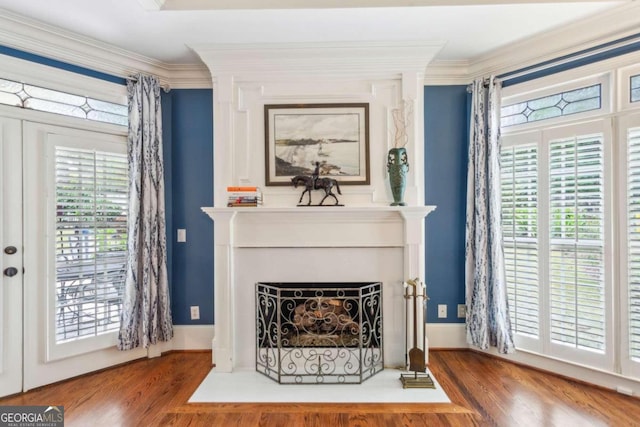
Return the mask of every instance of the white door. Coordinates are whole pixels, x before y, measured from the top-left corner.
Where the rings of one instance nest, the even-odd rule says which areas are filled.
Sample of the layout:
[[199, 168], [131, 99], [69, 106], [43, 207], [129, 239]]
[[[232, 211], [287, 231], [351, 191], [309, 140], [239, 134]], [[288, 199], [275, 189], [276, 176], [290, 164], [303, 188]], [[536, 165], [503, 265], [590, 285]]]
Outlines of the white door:
[[1, 184], [0, 199], [0, 270], [1, 277], [0, 286], [0, 397], [22, 391], [22, 339], [23, 335], [22, 308], [23, 284], [22, 213], [22, 141], [20, 120], [0, 117], [0, 180]]
[[23, 125], [24, 247], [25, 274], [24, 279], [24, 391], [29, 389], [146, 356], [146, 350], [119, 351], [115, 348], [119, 326], [120, 292], [114, 285], [123, 273], [123, 260], [126, 254], [126, 208], [121, 204], [126, 202], [126, 158], [126, 136], [121, 128], [93, 125], [96, 130], [84, 130], [24, 121]]

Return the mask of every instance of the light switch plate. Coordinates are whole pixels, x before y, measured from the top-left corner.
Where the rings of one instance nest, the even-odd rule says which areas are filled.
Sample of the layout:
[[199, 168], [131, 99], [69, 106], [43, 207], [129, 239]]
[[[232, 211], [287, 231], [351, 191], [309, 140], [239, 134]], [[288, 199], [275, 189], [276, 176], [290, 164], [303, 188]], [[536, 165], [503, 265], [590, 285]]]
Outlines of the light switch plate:
[[447, 316], [447, 305], [445, 304], [439, 304], [438, 307], [438, 318], [446, 318]]
[[186, 229], [177, 229], [177, 242], [186, 242]]

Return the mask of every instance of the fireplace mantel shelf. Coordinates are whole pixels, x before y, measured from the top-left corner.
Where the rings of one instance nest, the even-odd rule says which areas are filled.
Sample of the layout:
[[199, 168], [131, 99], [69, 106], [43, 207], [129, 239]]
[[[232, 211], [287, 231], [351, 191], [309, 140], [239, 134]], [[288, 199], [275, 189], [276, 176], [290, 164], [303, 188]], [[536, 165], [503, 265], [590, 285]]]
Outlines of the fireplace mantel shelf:
[[404, 217], [409, 216], [425, 216], [437, 208], [435, 205], [420, 206], [397, 206], [376, 205], [372, 206], [319, 206], [273, 207], [202, 207], [203, 212], [207, 213], [212, 218], [218, 214], [227, 215], [238, 213], [250, 215], [271, 214], [312, 214], [316, 215], [320, 213], [333, 215], [342, 213], [349, 216], [356, 215], [364, 217], [373, 217], [386, 215], [396, 212]]

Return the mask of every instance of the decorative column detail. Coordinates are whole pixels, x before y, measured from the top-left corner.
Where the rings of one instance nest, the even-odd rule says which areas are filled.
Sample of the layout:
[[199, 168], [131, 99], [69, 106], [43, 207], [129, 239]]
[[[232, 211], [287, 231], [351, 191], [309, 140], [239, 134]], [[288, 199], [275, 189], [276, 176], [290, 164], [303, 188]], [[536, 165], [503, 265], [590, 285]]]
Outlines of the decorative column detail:
[[[404, 252], [404, 262], [405, 280], [417, 278], [421, 281], [425, 281], [425, 255], [424, 246], [425, 236], [424, 221], [427, 214], [414, 211], [404, 210], [400, 210], [404, 220], [405, 241]], [[426, 332], [425, 323], [425, 310], [418, 310], [416, 314], [416, 324], [418, 325], [417, 336], [421, 338], [425, 336]], [[407, 355], [409, 350], [413, 345], [413, 321], [410, 316], [407, 316], [407, 334], [406, 338], [407, 346]], [[425, 346], [424, 350], [425, 360], [425, 364], [428, 364], [428, 341], [425, 337]]]
[[214, 276], [214, 337], [212, 343], [212, 361], [217, 372], [233, 372], [233, 350], [234, 346], [233, 339], [235, 332], [233, 317], [233, 299], [234, 270], [233, 266], [234, 250], [234, 219], [236, 212], [232, 210], [220, 210], [210, 215], [214, 221], [214, 263], [215, 267]]

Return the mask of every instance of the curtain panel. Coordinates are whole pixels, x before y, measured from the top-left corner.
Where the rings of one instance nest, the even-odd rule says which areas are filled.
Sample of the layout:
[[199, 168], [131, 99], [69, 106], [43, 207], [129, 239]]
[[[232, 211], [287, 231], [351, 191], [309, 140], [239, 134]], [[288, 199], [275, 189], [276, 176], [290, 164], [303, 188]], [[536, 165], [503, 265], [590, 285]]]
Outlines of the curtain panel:
[[472, 85], [472, 99], [468, 164], [465, 260], [466, 278], [466, 303], [467, 307], [466, 324], [467, 343], [485, 350], [493, 345], [502, 353], [509, 353], [515, 350], [509, 315], [504, 258], [502, 243], [500, 169], [500, 83], [493, 76], [488, 79], [477, 79]]
[[129, 184], [128, 255], [118, 348], [126, 350], [170, 340], [173, 334], [166, 264], [167, 260], [166, 247], [163, 158], [162, 147], [162, 131], [160, 87], [157, 77], [139, 75], [127, 81], [129, 123], [128, 140]]

